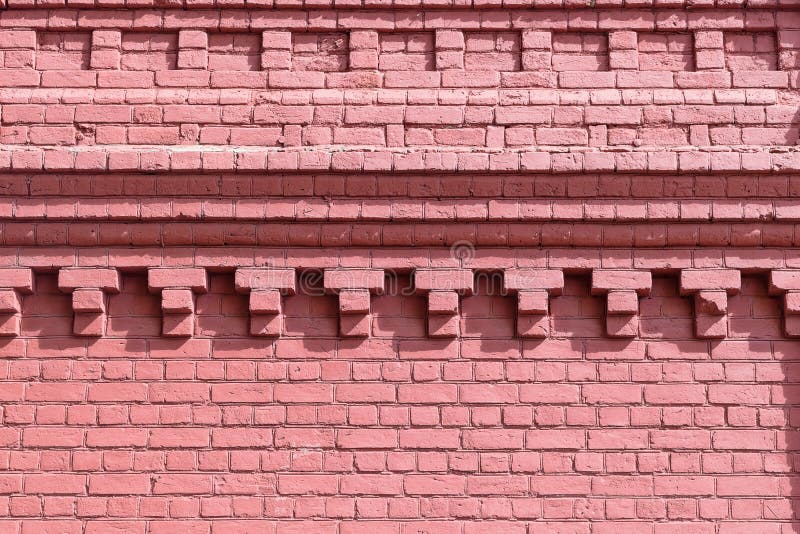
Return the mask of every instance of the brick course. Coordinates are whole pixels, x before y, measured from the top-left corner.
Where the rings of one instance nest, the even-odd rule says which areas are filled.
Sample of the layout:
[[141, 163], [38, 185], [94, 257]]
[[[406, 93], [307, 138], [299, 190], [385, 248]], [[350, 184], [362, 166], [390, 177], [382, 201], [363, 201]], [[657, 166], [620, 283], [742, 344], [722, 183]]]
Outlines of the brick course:
[[19, 534], [297, 534], [788, 533], [800, 530], [797, 423], [800, 398], [800, 153], [797, 149], [800, 19], [792, 1], [631, 1], [518, 0], [462, 2], [228, 0], [199, 2], [0, 0], [0, 532]]

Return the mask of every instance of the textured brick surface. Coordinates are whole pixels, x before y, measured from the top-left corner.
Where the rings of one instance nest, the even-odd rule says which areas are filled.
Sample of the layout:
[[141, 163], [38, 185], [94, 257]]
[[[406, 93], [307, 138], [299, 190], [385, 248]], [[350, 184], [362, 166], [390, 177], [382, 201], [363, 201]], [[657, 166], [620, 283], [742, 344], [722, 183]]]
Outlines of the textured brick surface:
[[800, 98], [800, 20], [794, 0], [619, 0], [343, 1], [231, 0], [222, 1], [0, 0], [0, 435], [0, 532], [18, 534], [640, 534], [788, 534], [800, 531], [797, 408], [800, 404]]

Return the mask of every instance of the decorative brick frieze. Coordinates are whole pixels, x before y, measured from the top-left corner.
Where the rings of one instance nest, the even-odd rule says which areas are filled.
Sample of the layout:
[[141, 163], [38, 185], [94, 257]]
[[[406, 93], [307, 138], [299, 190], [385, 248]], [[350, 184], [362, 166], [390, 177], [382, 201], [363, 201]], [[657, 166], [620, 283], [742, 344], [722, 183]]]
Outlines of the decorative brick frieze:
[[795, 0], [606, 0], [591, 3], [557, 0], [282, 1], [0, 0], [0, 500], [0, 532], [19, 534], [298, 534], [541, 534], [735, 534], [788, 534], [800, 528], [797, 422], [800, 321], [800, 19]]
[[193, 335], [195, 324], [195, 294], [208, 292], [208, 285], [207, 274], [204, 268], [149, 268], [148, 273], [148, 287], [151, 292], [161, 294], [161, 308], [163, 315], [163, 335], [169, 337], [189, 337]]
[[58, 286], [61, 291], [71, 294], [74, 317], [73, 334], [81, 336], [90, 336], [97, 337], [102, 336], [106, 333], [107, 313], [107, 295], [119, 293], [121, 288], [119, 274], [116, 269], [98, 268], [68, 268], [59, 270], [58, 281]]

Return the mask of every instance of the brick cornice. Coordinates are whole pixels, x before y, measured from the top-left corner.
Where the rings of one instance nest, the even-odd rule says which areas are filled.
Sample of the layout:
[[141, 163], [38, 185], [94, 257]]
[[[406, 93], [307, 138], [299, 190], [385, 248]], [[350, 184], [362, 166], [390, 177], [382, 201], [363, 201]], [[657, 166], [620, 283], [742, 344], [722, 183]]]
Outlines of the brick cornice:
[[[77, 10], [98, 9], [120, 14], [126, 13], [121, 9], [150, 9], [173, 10], [179, 9], [202, 11], [219, 9], [232, 10], [248, 10], [258, 14], [260, 10], [277, 10], [290, 13], [303, 9], [334, 9], [338, 12], [362, 11], [385, 12], [385, 10], [412, 11], [422, 8], [467, 14], [489, 10], [532, 10], [544, 13], [572, 12], [578, 15], [600, 10], [620, 11], [620, 20], [626, 20], [631, 24], [652, 24], [658, 21], [624, 14], [647, 14], [657, 11], [675, 12], [686, 18], [700, 19], [704, 10], [716, 11], [717, 15], [708, 17], [723, 24], [729, 14], [745, 8], [750, 12], [758, 13], [794, 9], [794, 3], [783, 0], [761, 0], [756, 2], [740, 0], [601, 0], [594, 2], [586, 0], [421, 0], [414, 2], [399, 0], [329, 0], [323, 1], [305, 0], [125, 0], [68, 0], [61, 2], [50, 0], [1, 0], [0, 7], [10, 12], [41, 10]], [[762, 15], [752, 17], [756, 22]]]

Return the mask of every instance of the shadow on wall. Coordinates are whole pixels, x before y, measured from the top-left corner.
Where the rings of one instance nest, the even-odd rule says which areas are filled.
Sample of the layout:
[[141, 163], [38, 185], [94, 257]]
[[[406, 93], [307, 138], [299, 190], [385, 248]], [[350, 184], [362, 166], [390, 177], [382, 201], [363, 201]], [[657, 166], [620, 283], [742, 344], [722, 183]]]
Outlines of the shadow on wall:
[[[513, 337], [515, 298], [496, 294], [489, 280], [474, 296], [462, 298], [461, 342], [425, 338], [425, 297], [388, 295], [373, 298], [373, 337], [367, 340], [337, 339], [337, 305], [335, 296], [301, 294], [285, 299], [286, 329], [293, 339], [273, 340], [248, 336], [247, 296], [235, 294], [231, 275], [212, 275], [209, 294], [198, 297], [196, 333], [192, 341], [161, 339], [159, 298], [147, 292], [145, 276], [125, 275], [122, 293], [110, 297], [108, 335], [119, 339], [104, 346], [103, 360], [111, 363], [106, 371], [96, 364], [97, 377], [114, 370], [114, 361], [148, 360], [147, 349], [162, 347], [170, 360], [204, 362], [242, 360], [253, 369], [237, 378], [251, 380], [256, 377], [255, 363], [289, 361], [289, 374], [304, 380], [302, 365], [293, 370], [291, 360], [352, 362], [360, 359], [369, 363], [397, 360], [439, 363], [454, 359], [481, 364], [484, 371], [501, 370], [465, 381], [576, 385], [582, 391], [578, 402], [538, 400], [511, 403], [532, 408], [532, 430], [588, 431], [588, 446], [566, 450], [555, 444], [540, 446], [542, 466], [524, 473], [530, 477], [531, 491], [507, 498], [539, 498], [541, 528], [549, 521], [596, 522], [591, 533], [628, 532], [723, 534], [784, 534], [800, 532], [800, 481], [796, 475], [800, 446], [800, 343], [783, 335], [783, 299], [769, 296], [765, 276], [743, 276], [742, 292], [728, 300], [729, 337], [711, 341], [696, 339], [691, 299], [679, 296], [675, 277], [654, 277], [651, 296], [640, 300], [640, 337], [630, 340], [609, 340], [604, 334], [604, 298], [590, 295], [588, 276], [568, 276], [563, 295], [550, 301], [552, 341], [519, 340]], [[56, 359], [93, 365], [92, 348], [101, 342], [71, 337], [70, 296], [58, 293], [54, 275], [38, 275], [36, 293], [24, 299], [22, 337], [33, 338], [26, 357], [32, 360]], [[560, 481], [589, 480], [587, 494], [566, 495]], [[529, 378], [510, 377], [508, 363], [531, 364]], [[213, 337], [210, 353], [194, 353], [195, 340]], [[569, 518], [549, 516], [565, 501], [572, 503]], [[595, 418], [590, 424], [571, 420], [578, 410]], [[600, 464], [589, 465], [578, 459], [601, 454]], [[480, 406], [507, 408], [504, 400], [491, 400]], [[114, 379], [135, 380], [132, 368]], [[19, 339], [4, 340], [3, 351], [18, 344]], [[501, 421], [487, 426], [520, 428]], [[347, 372], [332, 381], [352, 380]], [[484, 428], [473, 420], [464, 427]], [[154, 353], [148, 359], [157, 360], [165, 354]], [[530, 532], [540, 532], [534, 520]]]

